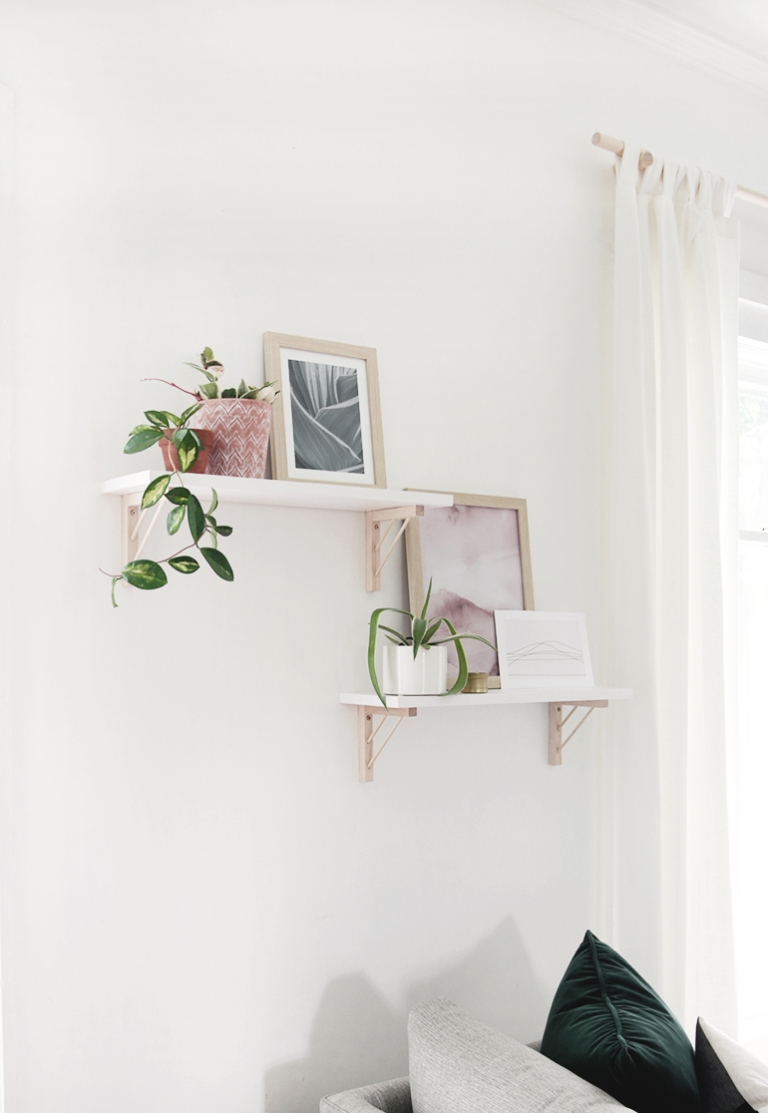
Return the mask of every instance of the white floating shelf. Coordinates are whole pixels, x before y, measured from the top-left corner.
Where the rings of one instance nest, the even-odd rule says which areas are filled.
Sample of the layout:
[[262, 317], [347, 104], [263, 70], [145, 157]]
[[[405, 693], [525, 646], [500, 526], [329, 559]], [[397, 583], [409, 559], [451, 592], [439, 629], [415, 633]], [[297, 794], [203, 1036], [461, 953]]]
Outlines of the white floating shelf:
[[[497, 689], [481, 694], [459, 694], [451, 696], [386, 696], [386, 708], [373, 692], [359, 693], [342, 693], [339, 698], [342, 704], [358, 706], [358, 774], [361, 782], [373, 781], [373, 765], [404, 718], [415, 716], [419, 709], [470, 707], [476, 708], [505, 705], [544, 704], [549, 705], [549, 733], [548, 744], [549, 764], [562, 765], [562, 749], [596, 707], [607, 707], [610, 701], [629, 699], [634, 695], [631, 689], [618, 688], [561, 686], [512, 689]], [[587, 708], [586, 714], [563, 739], [563, 727], [579, 707]], [[374, 752], [374, 738], [387, 719], [392, 719], [392, 726], [382, 742]], [[563, 707], [571, 707], [570, 712], [563, 716]], [[377, 715], [380, 720], [377, 726], [374, 720]]]
[[[451, 507], [454, 496], [445, 493], [391, 490], [353, 485], [265, 479], [186, 473], [184, 477], [185, 486], [204, 502], [208, 502], [215, 487], [220, 504], [237, 503], [306, 509], [354, 511], [366, 514], [365, 547], [365, 570], [367, 591], [379, 590], [381, 570], [411, 518], [422, 515], [425, 508]], [[144, 539], [139, 542], [139, 531], [144, 520], [140, 508], [141, 494], [151, 481], [169, 472], [148, 470], [115, 478], [101, 484], [102, 493], [122, 497], [122, 557], [124, 565], [135, 559], [142, 549], [156, 518], [144, 530]], [[404, 522], [382, 557], [379, 550], [396, 520]], [[388, 523], [386, 531], [380, 531], [381, 522]]]
[[[387, 709], [420, 708], [430, 708], [434, 709], [467, 706], [477, 707], [510, 704], [550, 703], [559, 702], [567, 704], [632, 698], [632, 689], [584, 687], [558, 685], [550, 687], [509, 689], [495, 689], [483, 694], [460, 694], [449, 696], [387, 696]], [[374, 692], [361, 693], [341, 693], [340, 703], [359, 706], [377, 705], [385, 711]]]
[[[243, 503], [311, 509], [344, 510], [361, 512], [392, 509], [407, 505], [417, 504], [426, 507], [447, 507], [454, 504], [451, 494], [413, 491], [401, 491], [351, 485], [249, 478], [186, 473], [183, 482], [194, 494], [208, 498], [212, 487], [216, 489], [220, 503]], [[151, 480], [168, 473], [161, 471], [148, 470], [105, 481], [101, 487], [102, 493], [121, 496], [140, 495]]]

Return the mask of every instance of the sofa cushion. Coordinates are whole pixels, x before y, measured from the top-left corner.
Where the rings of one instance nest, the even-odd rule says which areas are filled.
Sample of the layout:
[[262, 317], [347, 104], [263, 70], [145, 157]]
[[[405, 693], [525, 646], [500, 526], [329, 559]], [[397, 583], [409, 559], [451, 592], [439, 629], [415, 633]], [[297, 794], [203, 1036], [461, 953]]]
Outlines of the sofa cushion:
[[701, 1113], [692, 1046], [680, 1025], [655, 991], [621, 956], [588, 931], [567, 969], [554, 998], [542, 1041], [542, 1053], [608, 1092], [637, 1113]]
[[471, 1018], [450, 1001], [436, 1000], [421, 1004], [411, 1011], [408, 1026], [411, 1096], [414, 1113], [544, 1113], [614, 1113], [622, 1106], [600, 1090], [510, 1037], [491, 1029]]
[[703, 1113], [765, 1113], [768, 1108], [768, 1067], [736, 1042], [699, 1017], [696, 1030], [695, 1064], [701, 1099]]
[[412, 1113], [409, 1078], [403, 1077], [322, 1097], [320, 1103], [320, 1113]]

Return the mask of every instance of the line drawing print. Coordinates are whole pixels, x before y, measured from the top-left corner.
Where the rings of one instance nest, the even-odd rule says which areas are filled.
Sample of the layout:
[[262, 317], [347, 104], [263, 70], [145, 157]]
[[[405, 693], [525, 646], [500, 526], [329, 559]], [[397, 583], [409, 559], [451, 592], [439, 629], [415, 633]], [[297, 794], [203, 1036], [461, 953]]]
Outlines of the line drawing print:
[[569, 686], [592, 687], [594, 682], [586, 626], [585, 616], [581, 613], [520, 611], [495, 611], [502, 688], [545, 687], [556, 682]]
[[544, 641], [534, 642], [507, 653], [507, 660], [509, 667], [522, 661], [531, 662], [559, 662], [570, 661], [584, 664], [584, 655], [581, 649], [563, 642], [552, 640]]

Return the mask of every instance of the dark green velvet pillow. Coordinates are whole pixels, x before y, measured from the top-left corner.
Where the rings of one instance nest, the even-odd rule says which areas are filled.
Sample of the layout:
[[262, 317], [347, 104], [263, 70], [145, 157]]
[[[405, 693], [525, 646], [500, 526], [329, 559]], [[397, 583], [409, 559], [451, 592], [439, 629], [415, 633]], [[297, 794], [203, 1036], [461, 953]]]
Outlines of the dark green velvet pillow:
[[567, 969], [554, 998], [542, 1040], [542, 1053], [600, 1088], [637, 1113], [701, 1113], [693, 1049], [683, 1029], [655, 991], [621, 956], [588, 931]]

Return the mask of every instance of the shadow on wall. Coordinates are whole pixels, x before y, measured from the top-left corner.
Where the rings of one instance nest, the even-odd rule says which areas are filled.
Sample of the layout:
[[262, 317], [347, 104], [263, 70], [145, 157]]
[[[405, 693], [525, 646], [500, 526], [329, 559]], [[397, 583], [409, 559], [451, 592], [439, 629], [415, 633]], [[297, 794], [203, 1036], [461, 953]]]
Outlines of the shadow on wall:
[[416, 1003], [438, 997], [448, 997], [480, 1021], [526, 1042], [541, 1037], [549, 1005], [549, 997], [536, 979], [516, 927], [508, 918], [461, 962], [412, 987], [406, 995], [406, 1005], [401, 1009], [393, 1008], [363, 974], [352, 974], [333, 980], [325, 990], [313, 1024], [308, 1056], [269, 1068], [265, 1077], [266, 1113], [317, 1113], [320, 1096], [408, 1074], [407, 1015]]

